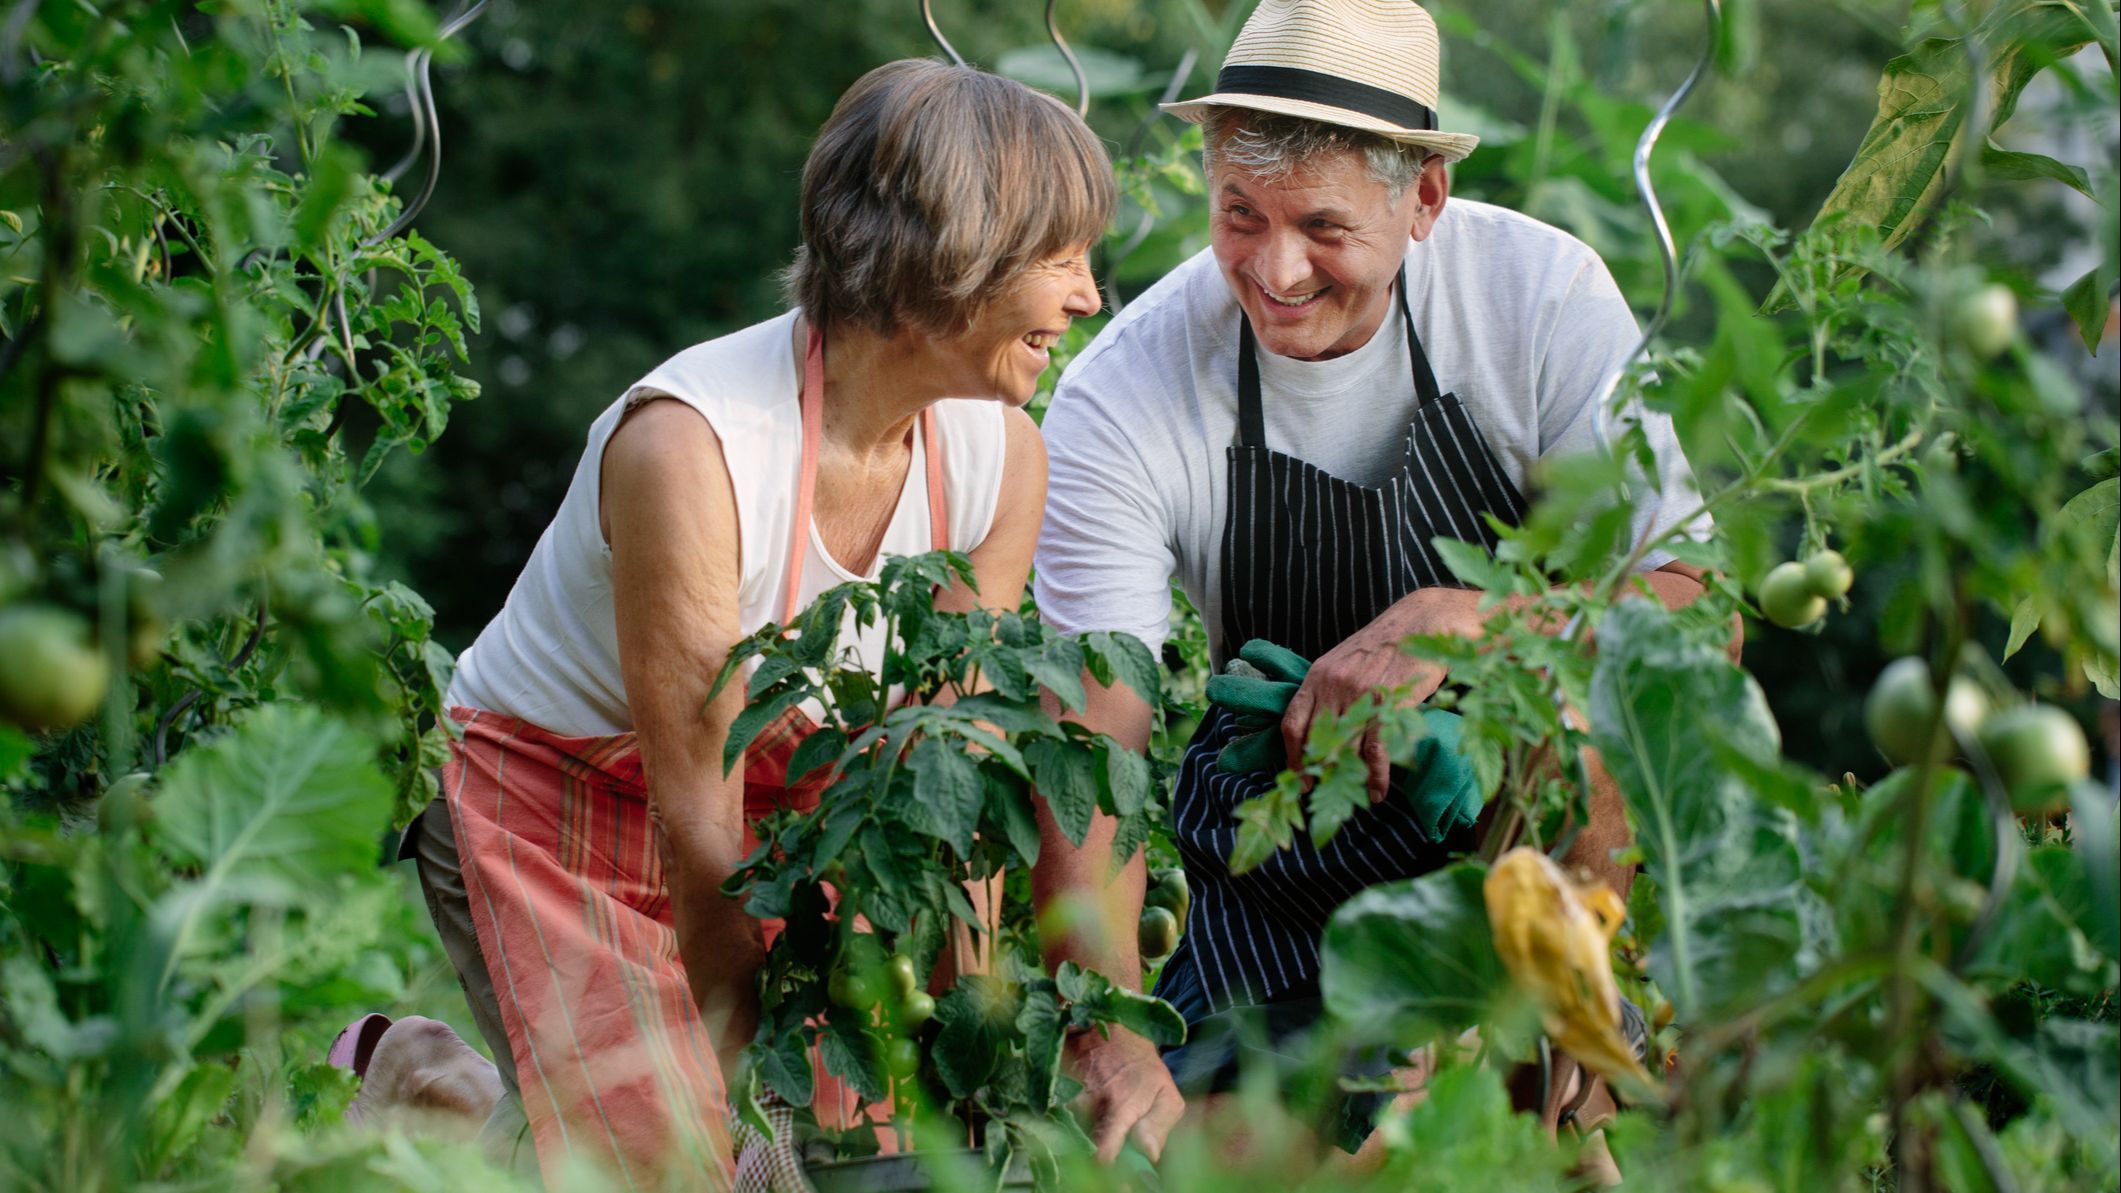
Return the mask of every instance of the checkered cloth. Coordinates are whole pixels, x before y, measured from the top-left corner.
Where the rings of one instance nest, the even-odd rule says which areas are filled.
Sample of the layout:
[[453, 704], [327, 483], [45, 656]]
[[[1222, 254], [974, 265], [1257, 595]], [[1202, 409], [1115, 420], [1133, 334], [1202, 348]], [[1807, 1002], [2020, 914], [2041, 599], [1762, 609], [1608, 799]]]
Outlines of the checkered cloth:
[[732, 1133], [737, 1152], [734, 1193], [814, 1193], [794, 1144], [793, 1109], [768, 1092], [764, 1106], [765, 1115], [772, 1129], [772, 1137], [763, 1136], [747, 1121], [738, 1118]]

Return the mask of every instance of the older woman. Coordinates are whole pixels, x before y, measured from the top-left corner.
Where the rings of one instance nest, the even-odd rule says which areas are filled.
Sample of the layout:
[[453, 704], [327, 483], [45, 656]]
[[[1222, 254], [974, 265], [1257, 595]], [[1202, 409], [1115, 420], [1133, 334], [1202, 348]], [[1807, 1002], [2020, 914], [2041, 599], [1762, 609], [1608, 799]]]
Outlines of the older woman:
[[[586, 1154], [637, 1186], [728, 1171], [725, 1078], [754, 1031], [762, 926], [718, 890], [752, 846], [750, 822], [775, 806], [815, 802], [816, 790], [786, 785], [785, 761], [812, 723], [795, 709], [753, 746], [738, 777], [719, 763], [743, 684], [706, 699], [730, 646], [767, 622], [785, 620], [827, 587], [874, 574], [882, 557], [948, 547], [970, 555], [980, 591], [948, 590], [939, 604], [1017, 607], [1040, 526], [1047, 466], [1036, 428], [1024, 412], [1055, 339], [1100, 304], [1085, 256], [1114, 204], [1109, 167], [1099, 143], [1073, 113], [1049, 97], [970, 68], [907, 60], [870, 71], [842, 97], [811, 153], [802, 180], [802, 245], [787, 278], [793, 311], [678, 354], [627, 390], [593, 424], [571, 487], [500, 612], [461, 659], [448, 696], [464, 733], [444, 771], [445, 795], [422, 817], [421, 872], [435, 918], [549, 1176], [565, 1155]], [[855, 646], [868, 667], [881, 665], [880, 635]]]

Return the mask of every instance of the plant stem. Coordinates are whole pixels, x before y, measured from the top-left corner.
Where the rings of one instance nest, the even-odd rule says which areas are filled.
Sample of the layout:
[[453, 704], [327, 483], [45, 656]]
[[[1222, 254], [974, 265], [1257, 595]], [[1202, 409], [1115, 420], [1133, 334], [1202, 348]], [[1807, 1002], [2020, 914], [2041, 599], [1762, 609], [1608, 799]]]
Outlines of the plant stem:
[[1760, 482], [1762, 488], [1772, 492], [1787, 493], [1805, 496], [1816, 490], [1843, 483], [1862, 474], [1866, 467], [1887, 464], [1909, 453], [1924, 441], [1926, 431], [1918, 425], [1899, 440], [1874, 454], [1870, 459], [1800, 480], [1781, 478], [1766, 478]]
[[55, 410], [62, 367], [51, 358], [51, 347], [56, 338], [57, 310], [67, 283], [64, 271], [72, 262], [75, 253], [73, 215], [65, 192], [66, 154], [40, 151], [37, 155], [45, 181], [43, 229], [46, 241], [42, 273], [42, 317], [37, 321], [46, 353], [35, 381], [36, 404], [22, 490], [21, 515], [26, 525], [32, 525], [44, 476], [51, 421]]
[[[1890, 1078], [1888, 1138], [1893, 1159], [1906, 1189], [1917, 1193], [1927, 1187], [1926, 1156], [1910, 1147], [1906, 1109], [1922, 1088], [1922, 1050], [1911, 1046], [1910, 1030], [1918, 1014], [1918, 991], [1914, 970], [1918, 962], [1917, 888], [1923, 866], [1937, 760], [1927, 760], [1918, 768], [1907, 798], [1905, 850], [1895, 900], [1892, 945], [1893, 968], [1888, 989], [1888, 1019], [1886, 1033]], [[1944, 726], [1946, 689], [1963, 641], [1963, 617], [1958, 615], [1961, 602], [1955, 598], [1954, 615], [1946, 627], [1940, 666], [1932, 665], [1933, 703], [1922, 740], [1927, 748]]]
[[1814, 973], [1802, 981], [1760, 1003], [1742, 1015], [1702, 1033], [1696, 1047], [1687, 1050], [1705, 1056], [1717, 1054], [1736, 1040], [1810, 1004], [1835, 988], [1849, 983], [1873, 980], [1890, 972], [1894, 968], [1890, 954], [1873, 952], [1846, 958]]

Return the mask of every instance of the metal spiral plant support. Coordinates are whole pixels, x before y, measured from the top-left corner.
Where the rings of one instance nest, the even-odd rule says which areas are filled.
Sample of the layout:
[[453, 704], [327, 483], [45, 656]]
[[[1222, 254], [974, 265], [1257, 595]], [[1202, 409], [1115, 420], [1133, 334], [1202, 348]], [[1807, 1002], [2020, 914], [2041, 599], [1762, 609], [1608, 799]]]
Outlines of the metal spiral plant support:
[[926, 29], [930, 36], [955, 65], [966, 66], [966, 61], [942, 33], [932, 13], [931, 0], [919, 0], [919, 10]]
[[[1650, 175], [1650, 162], [1655, 147], [1676, 111], [1684, 104], [1712, 63], [1723, 18], [1721, 0], [1703, 0], [1707, 27], [1703, 53], [1677, 90], [1664, 102], [1637, 140], [1631, 169], [1638, 194], [1649, 214], [1663, 269], [1663, 290], [1657, 310], [1617, 370], [1605, 382], [1592, 408], [1591, 430], [1600, 452], [1612, 449], [1607, 425], [1612, 399], [1631, 370], [1646, 353], [1669, 319], [1679, 282], [1677, 250]], [[1561, 632], [1564, 640], [1577, 640], [1588, 626], [1583, 613], [1574, 614]], [[1588, 769], [1580, 754], [1575, 760], [1576, 782], [1588, 801], [1590, 786]], [[1551, 1094], [1551, 1067], [1542, 1066], [1540, 1106], [1544, 1107]], [[1573, 839], [1573, 832], [1554, 844], [1553, 853], [1561, 853]], [[1566, 709], [1566, 695], [1557, 689], [1553, 698], [1557, 709]], [[1570, 1113], [1582, 1105], [1580, 1096]], [[1623, 494], [1628, 486], [1623, 475]]]
[[1606, 425], [1612, 396], [1669, 320], [1679, 282], [1677, 252], [1670, 228], [1650, 176], [1650, 161], [1653, 150], [1675, 112], [1687, 100], [1711, 64], [1722, 21], [1721, 0], [1704, 0], [1708, 34], [1703, 53], [1679, 88], [1667, 100], [1646, 127], [1635, 148], [1632, 172], [1638, 194], [1650, 217], [1662, 265], [1664, 286], [1659, 305], [1639, 340], [1606, 385], [1593, 411], [1592, 430], [1601, 451], [1610, 449]]
[[[384, 177], [395, 182], [431, 143], [427, 176], [420, 192], [388, 227], [368, 240], [369, 244], [381, 243], [403, 232], [417, 217], [431, 199], [438, 184], [442, 158], [441, 132], [431, 75], [433, 50], [423, 46], [407, 58], [407, 93], [414, 125], [414, 142], [406, 156], [387, 172]], [[437, 41], [446, 41], [481, 16], [491, 0], [477, 0], [448, 21], [440, 30]]]
[[[1611, 450], [1608, 422], [1612, 399], [1632, 368], [1644, 356], [1669, 319], [1679, 282], [1677, 252], [1664, 211], [1654, 189], [1649, 167], [1652, 153], [1673, 115], [1691, 94], [1713, 60], [1714, 51], [1723, 18], [1721, 0], [1704, 0], [1708, 32], [1702, 54], [1678, 89], [1662, 105], [1639, 138], [1633, 155], [1632, 172], [1639, 197], [1650, 216], [1663, 271], [1663, 290], [1657, 310], [1620, 366], [1604, 383], [1591, 411], [1591, 431], [1600, 452]], [[1562, 636], [1570, 641], [1580, 636], [1585, 624], [1580, 612], [1565, 625]], [[1624, 496], [1629, 487], [1624, 476], [1620, 482]], [[1558, 691], [1555, 698], [1558, 707], [1563, 698]]]
[[1079, 60], [1060, 32], [1055, 15], [1057, 0], [1047, 0], [1045, 8], [1045, 23], [1048, 34], [1069, 67], [1075, 79], [1077, 91], [1076, 111], [1079, 116], [1087, 116], [1090, 98], [1087, 77]]
[[[1104, 302], [1113, 317], [1119, 314], [1123, 305], [1118, 293], [1117, 268], [1148, 236], [1154, 228], [1155, 214], [1145, 209], [1137, 225], [1124, 242], [1105, 254]], [[1162, 105], [1175, 101], [1198, 59], [1198, 51], [1189, 47], [1180, 60], [1158, 101], [1136, 127], [1119, 159], [1123, 162], [1135, 156], [1147, 132], [1163, 114]]]

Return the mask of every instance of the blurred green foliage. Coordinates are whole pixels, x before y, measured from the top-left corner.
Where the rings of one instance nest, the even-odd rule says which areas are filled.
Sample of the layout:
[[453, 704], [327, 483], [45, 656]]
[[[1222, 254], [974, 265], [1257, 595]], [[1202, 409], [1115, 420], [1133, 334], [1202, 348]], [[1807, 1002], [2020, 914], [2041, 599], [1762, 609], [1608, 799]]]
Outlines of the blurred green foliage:
[[429, 635], [432, 613], [415, 592], [376, 574], [381, 527], [360, 486], [397, 449], [421, 450], [478, 387], [454, 371], [481, 320], [465, 274], [426, 238], [391, 228], [400, 201], [335, 131], [402, 72], [403, 53], [371, 44], [427, 45], [438, 31], [422, 7], [348, 0], [328, 10], [274, 0], [222, 4], [14, 5], [0, 26], [0, 609], [6, 618], [9, 706], [0, 735], [0, 1122], [0, 1186], [96, 1190], [159, 1181], [222, 1182], [247, 1146], [270, 1147], [294, 1125], [334, 1119], [352, 1084], [318, 1060], [350, 1005], [393, 1005], [431, 983], [439, 955], [394, 876], [377, 868], [386, 830], [432, 798], [442, 733], [433, 723], [453, 660]]
[[[102, 695], [87, 722], [0, 724], [0, 1184], [35, 1187], [483, 1188], [503, 1183], [467, 1151], [336, 1127], [354, 1084], [315, 1059], [351, 1012], [454, 1001], [417, 903], [374, 862], [386, 831], [429, 798], [450, 656], [494, 611], [562, 492], [591, 414], [663, 356], [776, 310], [802, 154], [840, 89], [881, 60], [931, 51], [914, 10], [770, 0], [559, 7], [497, 2], [458, 42], [437, 45], [436, 13], [408, 0], [23, 3], [0, 15], [0, 602], [63, 630], [33, 643]], [[1722, 572], [1702, 604], [1673, 618], [1609, 603], [1628, 572], [1618, 457], [1543, 476], [1548, 499], [1496, 560], [1453, 557], [1466, 580], [1533, 596], [1557, 576], [1599, 581], [1550, 599], [1595, 621], [1606, 654], [1506, 625], [1486, 652], [1422, 643], [1475, 682], [1460, 704], [1484, 782], [1545, 845], [1577, 792], [1525, 763], [1544, 744], [1595, 741], [1628, 777], [1643, 866], [1621, 978], [1641, 1002], [1680, 1008], [1655, 1044], [1684, 1058], [1675, 1099], [1612, 1129], [1631, 1181], [1645, 1188], [2112, 1186], [2117, 835], [2110, 795], [2083, 782], [2063, 841], [2039, 819], [2018, 830], [1984, 757], [1887, 773], [1860, 731], [1859, 694], [1888, 655], [1921, 656], [1938, 688], [1963, 668], [1999, 703], [2034, 697], [2083, 713], [2115, 677], [2114, 370], [2086, 360], [2116, 268], [2114, 18], [2107, 4], [1729, 3], [1714, 78], [1667, 136], [1652, 167], [1685, 261], [1675, 317], [1652, 361], [1722, 529], [1695, 557]], [[1454, 186], [1556, 222], [1598, 248], [1641, 310], [1655, 303], [1662, 273], [1626, 175], [1635, 135], [1701, 44], [1697, 10], [1662, 2], [1436, 4], [1448, 45], [1446, 120], [1485, 136]], [[1064, 1], [1059, 17], [1094, 72], [1092, 121], [1116, 148], [1127, 202], [1098, 262], [1117, 304], [1206, 243], [1189, 130], [1147, 116], [1182, 61], [1189, 92], [1209, 80], [1245, 3]], [[1388, 1118], [1386, 1185], [1560, 1184], [1575, 1148], [1546, 1149], [1488, 1069], [1447, 1063], [1424, 1108]], [[1749, 682], [1717, 658], [1724, 622], [1773, 563], [1832, 543], [1859, 569], [1850, 600], [1809, 630], [1752, 627]], [[442, 186], [412, 234], [388, 233], [404, 191], [370, 169], [406, 148], [402, 71], [410, 50], [437, 52]], [[941, 2], [937, 17], [969, 57], [1065, 90], [1035, 7]], [[1378, 980], [1392, 949], [1367, 945], [1364, 1014], [1452, 1030], [1497, 993], [1495, 972]], [[1994, 143], [1912, 168], [1883, 162], [1907, 119], [1970, 126], [1984, 114]], [[2000, 282], [2029, 314], [1999, 355], [1970, 352], [1956, 313], [1967, 295]], [[1285, 1188], [1305, 1174], [1273, 1164], [1234, 1172], [1184, 1143], [1164, 1167], [1165, 1188]], [[1326, 756], [1270, 812], [1284, 832], [1348, 780]], [[1165, 657], [1173, 699], [1197, 697], [1205, 645], [1188, 622]], [[1279, 1090], [1251, 1079], [1243, 1103], [1282, 1157], [1303, 1147], [1273, 1124]], [[1453, 922], [1481, 922], [1466, 869], [1433, 886]], [[1557, 715], [1555, 691], [1600, 714], [1589, 736]], [[1428, 901], [1379, 898], [1372, 911], [1404, 921]], [[1405, 940], [1416, 925], [1385, 922], [1363, 939]]]

